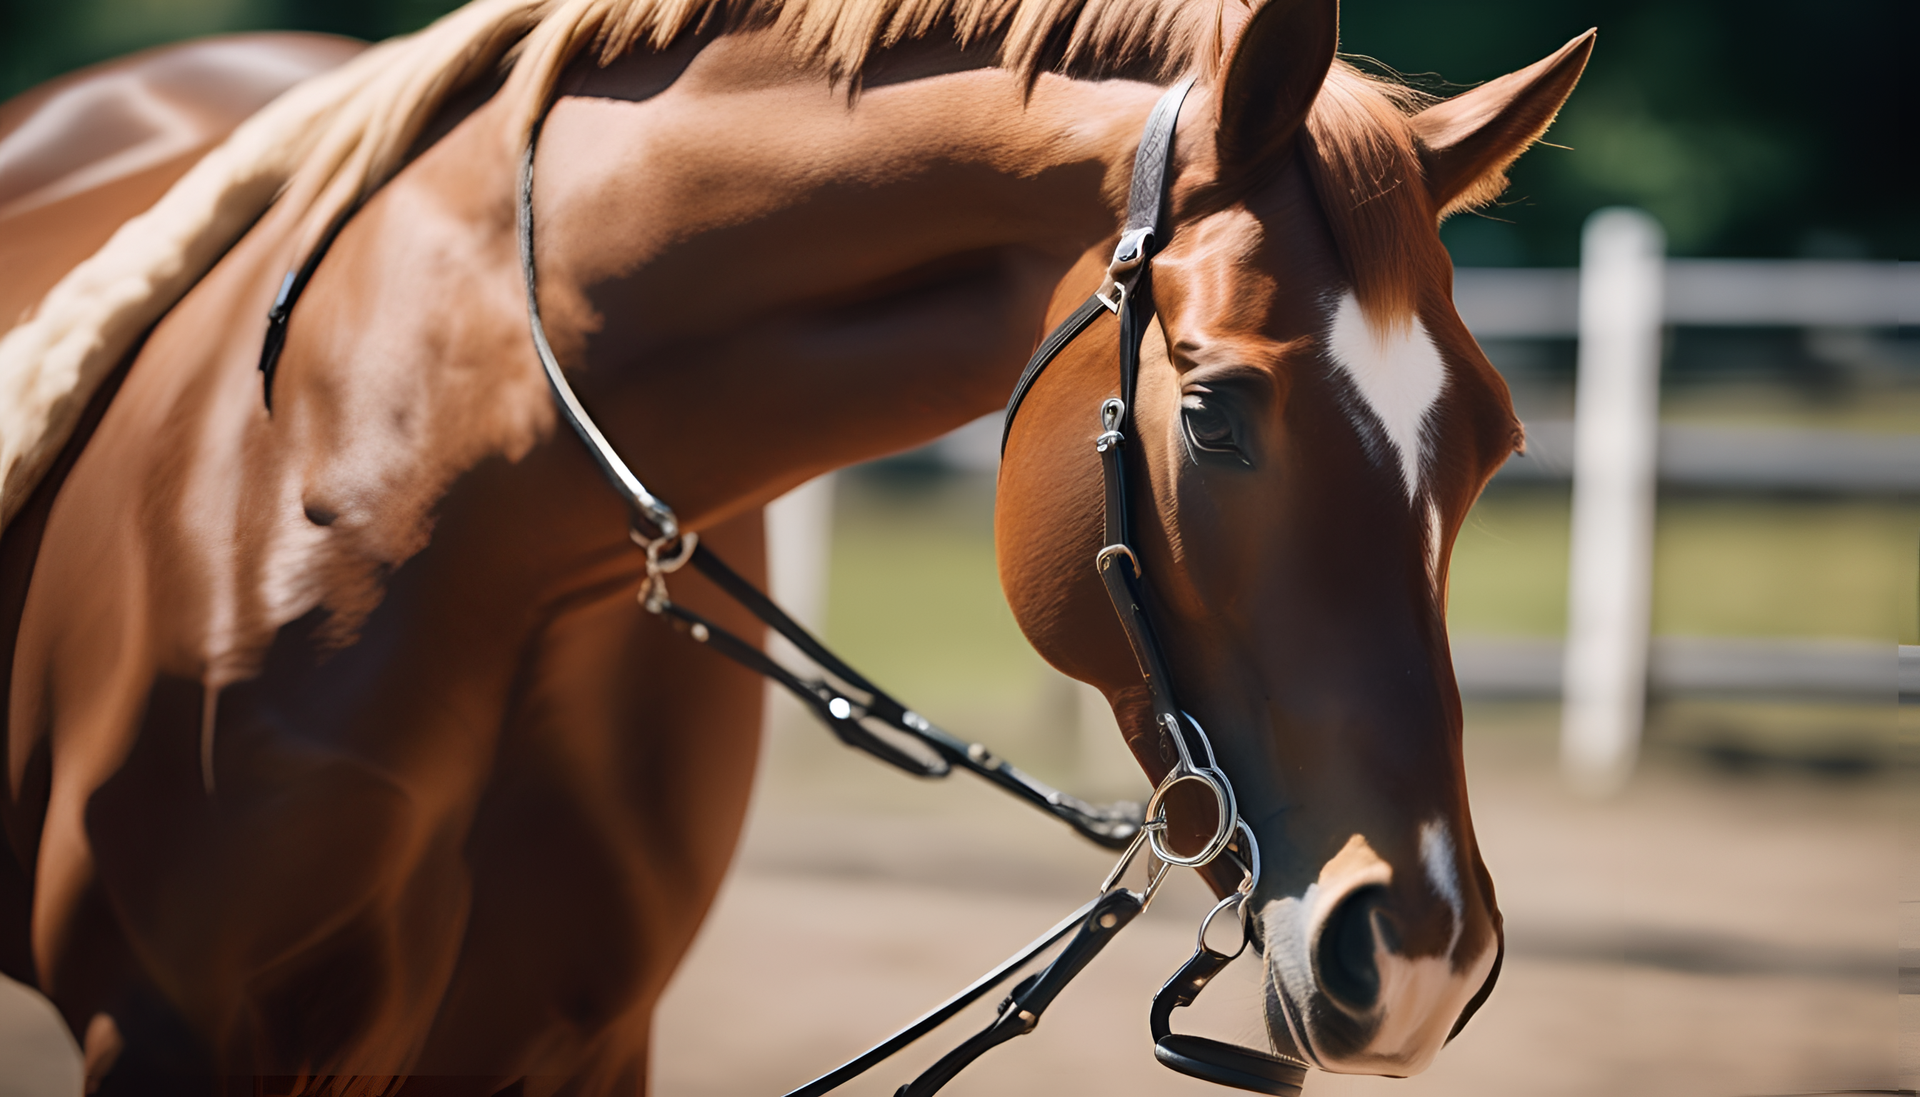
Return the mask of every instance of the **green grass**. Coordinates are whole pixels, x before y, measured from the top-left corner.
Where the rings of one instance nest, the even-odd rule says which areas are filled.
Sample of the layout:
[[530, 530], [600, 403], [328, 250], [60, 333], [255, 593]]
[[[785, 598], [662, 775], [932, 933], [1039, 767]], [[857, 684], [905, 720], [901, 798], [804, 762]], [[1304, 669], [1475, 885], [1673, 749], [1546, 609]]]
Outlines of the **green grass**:
[[[854, 473], [839, 482], [825, 631], [855, 667], [953, 732], [982, 740], [1047, 779], [1074, 786], [1076, 697], [1063, 678], [1042, 663], [1020, 633], [999, 589], [992, 542], [992, 483], [968, 478], [881, 479]], [[1910, 501], [1677, 497], [1668, 498], [1658, 510], [1654, 628], [1660, 634], [1855, 638], [1914, 643], [1920, 504]], [[1459, 537], [1453, 563], [1450, 626], [1455, 635], [1557, 636], [1564, 630], [1569, 504], [1564, 489], [1498, 491], [1481, 500]], [[1703, 703], [1662, 709], [1654, 721], [1668, 740], [1711, 744], [1749, 726], [1760, 739], [1816, 735], [1822, 751], [1882, 737], [1883, 713], [1751, 711]], [[838, 748], [819, 747], [840, 766]]]
[[[1661, 502], [1656, 523], [1654, 632], [1675, 635], [1840, 637], [1916, 643], [1916, 576], [1920, 569], [1920, 505], [1907, 501], [1680, 497]], [[1491, 492], [1475, 509], [1457, 541], [1452, 568], [1449, 626], [1459, 634], [1558, 636], [1565, 628], [1568, 497], [1563, 490]]]
[[825, 632], [854, 666], [911, 703], [998, 703], [1031, 697], [1052, 674], [1019, 632], [1000, 590], [993, 550], [991, 483], [961, 478], [921, 478], [881, 481], [858, 475], [844, 478], [838, 488]]

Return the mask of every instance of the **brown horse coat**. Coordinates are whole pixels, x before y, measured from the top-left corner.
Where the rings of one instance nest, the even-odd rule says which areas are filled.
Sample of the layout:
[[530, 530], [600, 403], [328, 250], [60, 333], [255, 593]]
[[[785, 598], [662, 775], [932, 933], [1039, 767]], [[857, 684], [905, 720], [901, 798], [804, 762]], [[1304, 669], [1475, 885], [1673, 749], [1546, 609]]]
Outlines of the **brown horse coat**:
[[[1454, 972], [1430, 977], [1386, 944], [1378, 971], [1425, 979], [1421, 1011], [1334, 1029], [1301, 1003], [1303, 1029], [1274, 1038], [1334, 1069], [1419, 1070], [1486, 975], [1499, 929], [1459, 781], [1458, 712], [1436, 615], [1453, 528], [1517, 433], [1502, 388], [1450, 311], [1433, 223], [1541, 133], [1585, 60], [1585, 39], [1462, 107], [1407, 118], [1382, 90], [1331, 61], [1332, 4], [1274, 0], [1259, 10], [1166, 2], [1146, 18], [1033, 3], [996, 18], [967, 3], [868, 25], [822, 2], [737, 16], [597, 0], [545, 8], [493, 0], [466, 10], [448, 71], [479, 72], [523, 34], [520, 60], [497, 94], [456, 99], [451, 77], [389, 141], [291, 187], [152, 330], [120, 381], [0, 542], [14, 645], [7, 717], [9, 838], [23, 868], [0, 892], [8, 972], [42, 987], [86, 1040], [95, 1079], [137, 1087], [143, 1071], [297, 1076], [296, 1090], [490, 1092], [524, 1078], [532, 1091], [607, 1092], [644, 1087], [650, 1010], [718, 885], [743, 815], [757, 741], [760, 687], [633, 606], [640, 570], [617, 501], [556, 417], [530, 350], [513, 232], [516, 161], [551, 81], [536, 192], [544, 311], [584, 400], [647, 483], [749, 576], [760, 575], [759, 505], [820, 471], [911, 445], [998, 406], [1053, 304], [1083, 296], [1118, 218], [1141, 121], [1167, 75], [1193, 67], [1209, 77], [1188, 108], [1176, 204], [1186, 233], [1166, 258], [1165, 353], [1142, 385], [1160, 401], [1151, 490], [1168, 503], [1147, 546], [1179, 635], [1204, 634], [1219, 599], [1298, 601], [1290, 582], [1253, 578], [1223, 595], [1180, 544], [1196, 497], [1179, 493], [1180, 372], [1231, 346], [1292, 391], [1293, 470], [1312, 472], [1306, 440], [1322, 439], [1321, 491], [1247, 497], [1260, 534], [1208, 518], [1218, 548], [1252, 550], [1287, 511], [1375, 514], [1373, 556], [1399, 584], [1356, 604], [1352, 575], [1330, 584], [1315, 615], [1373, 613], [1407, 627], [1396, 656], [1431, 678], [1411, 728], [1423, 777], [1352, 815], [1304, 800], [1287, 767], [1324, 763], [1341, 789], [1365, 792], [1370, 766], [1285, 714], [1277, 725], [1201, 645], [1178, 659], [1259, 829], [1292, 801], [1291, 829], [1260, 829], [1277, 865], [1264, 897], [1281, 904], [1312, 882], [1388, 886], [1412, 959]], [[1112, 662], [1114, 626], [1049, 546], [1078, 536], [1084, 461], [1034, 462], [1011, 452], [1003, 572], [1023, 624], [1050, 660], [1106, 687], [1151, 772], [1155, 754]], [[1432, 420], [1438, 462], [1380, 480], [1382, 427], [1327, 382], [1311, 353], [1342, 290], [1357, 294], [1358, 331], [1432, 330], [1452, 381]], [[1352, 99], [1408, 155], [1415, 265], [1381, 275], [1361, 187], [1339, 131], [1300, 125], [1330, 95]], [[255, 365], [266, 307], [329, 219], [365, 194], [296, 312], [268, 414]], [[1112, 341], [1092, 338], [1051, 382], [1065, 407], [1092, 415]], [[688, 575], [675, 595], [743, 632], [751, 625]], [[1208, 295], [1249, 276], [1262, 288], [1247, 298]], [[1443, 877], [1452, 881], [1453, 944], [1444, 926]], [[1366, 675], [1316, 704], [1366, 694]], [[1023, 431], [1049, 419], [1044, 387]], [[611, 63], [572, 60], [598, 40]]]

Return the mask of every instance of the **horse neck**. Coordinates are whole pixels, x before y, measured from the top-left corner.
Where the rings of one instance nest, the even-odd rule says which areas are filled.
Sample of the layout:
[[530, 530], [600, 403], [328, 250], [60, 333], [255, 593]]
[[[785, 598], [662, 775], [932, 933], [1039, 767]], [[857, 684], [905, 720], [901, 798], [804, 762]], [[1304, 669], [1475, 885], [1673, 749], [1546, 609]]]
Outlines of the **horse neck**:
[[949, 47], [920, 47], [876, 64], [856, 95], [795, 64], [763, 34], [740, 34], [687, 51], [644, 55], [580, 78], [549, 114], [539, 143], [536, 196], [542, 305], [561, 356], [574, 370], [583, 399], [641, 476], [695, 528], [761, 503], [822, 471], [914, 446], [1003, 405], [1068, 269], [1117, 229], [1141, 124], [1159, 90], [1150, 84], [1043, 76], [1033, 84]]

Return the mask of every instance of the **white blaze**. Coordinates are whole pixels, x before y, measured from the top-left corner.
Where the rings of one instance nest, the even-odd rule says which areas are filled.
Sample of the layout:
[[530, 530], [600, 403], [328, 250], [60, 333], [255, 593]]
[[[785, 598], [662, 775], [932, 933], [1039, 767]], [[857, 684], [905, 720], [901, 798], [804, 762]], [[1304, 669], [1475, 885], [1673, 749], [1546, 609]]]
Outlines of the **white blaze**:
[[1403, 331], [1386, 331], [1369, 323], [1352, 292], [1343, 294], [1333, 313], [1327, 344], [1330, 356], [1345, 372], [1377, 421], [1398, 461], [1403, 484], [1410, 502], [1418, 495], [1425, 458], [1425, 424], [1446, 384], [1446, 371], [1440, 353], [1417, 315]]
[[1456, 868], [1455, 848], [1448, 828], [1444, 820], [1436, 819], [1422, 825], [1420, 832], [1420, 855], [1428, 881], [1437, 895], [1447, 902], [1453, 914], [1452, 939], [1446, 952], [1450, 957], [1463, 931], [1464, 903]]

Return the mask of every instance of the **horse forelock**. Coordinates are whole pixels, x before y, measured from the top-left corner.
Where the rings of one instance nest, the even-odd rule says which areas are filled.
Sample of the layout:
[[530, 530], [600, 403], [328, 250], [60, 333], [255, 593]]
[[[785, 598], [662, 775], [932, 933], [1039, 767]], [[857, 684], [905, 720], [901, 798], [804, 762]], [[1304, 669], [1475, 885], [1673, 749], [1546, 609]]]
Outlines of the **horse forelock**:
[[1437, 223], [1408, 116], [1428, 100], [1413, 89], [1363, 73], [1343, 60], [1335, 62], [1313, 105], [1304, 130], [1303, 151], [1308, 172], [1359, 305], [1370, 325], [1383, 333], [1402, 334], [1413, 326], [1426, 288], [1445, 285], [1447, 260], [1435, 233]]

